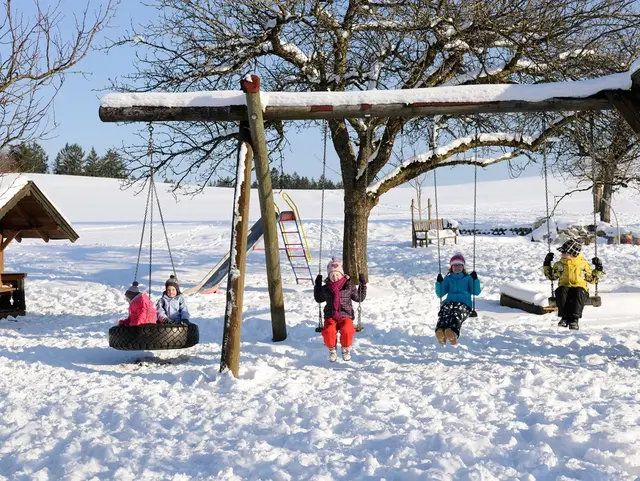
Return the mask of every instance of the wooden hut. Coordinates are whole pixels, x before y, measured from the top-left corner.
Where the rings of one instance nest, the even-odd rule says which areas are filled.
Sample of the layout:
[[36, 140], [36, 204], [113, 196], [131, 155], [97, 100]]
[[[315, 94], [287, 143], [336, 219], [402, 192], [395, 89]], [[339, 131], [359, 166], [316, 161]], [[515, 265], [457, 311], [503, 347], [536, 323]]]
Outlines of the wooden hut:
[[31, 238], [41, 239], [47, 242], [54, 240], [68, 240], [74, 243], [79, 237], [67, 220], [33, 181], [21, 176], [8, 175], [0, 177], [0, 319], [10, 316], [25, 316], [26, 308], [24, 289], [24, 283], [27, 273], [5, 272], [4, 267], [4, 251], [13, 240], [20, 242], [24, 239]]

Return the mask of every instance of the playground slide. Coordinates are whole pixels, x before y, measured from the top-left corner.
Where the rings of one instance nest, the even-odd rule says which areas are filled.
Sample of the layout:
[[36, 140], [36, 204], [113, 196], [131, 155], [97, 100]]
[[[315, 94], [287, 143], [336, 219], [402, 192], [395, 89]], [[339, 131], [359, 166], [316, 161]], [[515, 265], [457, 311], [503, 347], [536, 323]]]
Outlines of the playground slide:
[[[227, 276], [230, 262], [230, 253], [227, 253], [196, 286], [187, 289], [182, 292], [185, 294], [190, 294], [204, 291], [210, 289], [216, 288], [225, 278]], [[262, 219], [260, 219], [249, 229], [247, 243], [247, 250], [250, 251], [262, 238], [264, 230]]]

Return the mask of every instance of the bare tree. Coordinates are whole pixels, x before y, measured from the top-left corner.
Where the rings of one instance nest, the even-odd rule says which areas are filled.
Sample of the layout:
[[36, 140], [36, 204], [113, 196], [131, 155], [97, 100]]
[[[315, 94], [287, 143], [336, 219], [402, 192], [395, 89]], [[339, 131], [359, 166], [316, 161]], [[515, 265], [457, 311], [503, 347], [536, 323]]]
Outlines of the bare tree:
[[54, 98], [64, 83], [65, 75], [83, 59], [89, 51], [96, 34], [104, 28], [112, 17], [119, 0], [105, 0], [106, 5], [99, 7], [94, 14], [90, 14], [90, 3], [76, 14], [63, 10], [63, 2], [54, 2], [53, 6], [48, 6], [39, 0], [30, 1], [28, 13], [24, 2], [13, 2], [9, 0], [2, 0], [0, 19], [0, 149], [13, 143], [29, 142], [40, 138], [55, 127], [55, 122], [49, 116]]
[[[345, 91], [397, 89], [500, 83], [530, 83], [579, 79], [624, 70], [637, 51], [640, 21], [638, 2], [623, 0], [551, 0], [487, 2], [483, 0], [405, 1], [357, 0], [153, 0], [161, 18], [114, 42], [114, 46], [136, 42], [141, 47], [135, 73], [112, 86], [119, 91], [159, 91], [238, 90], [239, 79], [251, 70], [260, 76], [265, 91]], [[537, 150], [551, 133], [571, 119], [556, 115], [547, 122], [509, 115], [470, 119], [446, 119], [446, 128], [440, 129], [440, 145], [392, 167], [394, 143], [402, 129], [423, 146], [431, 119], [379, 118], [328, 120], [331, 142], [340, 160], [345, 202], [350, 215], [344, 225], [343, 256], [349, 274], [365, 273], [368, 215], [384, 193], [441, 165], [474, 164], [473, 156], [464, 155], [476, 146], [495, 149], [492, 159], [482, 159], [482, 165], [514, 159], [522, 153]], [[159, 144], [160, 168], [180, 169], [180, 174], [209, 178], [234, 148], [235, 134], [228, 125], [200, 124], [167, 124]], [[273, 145], [292, 123], [273, 125], [272, 138]], [[142, 144], [136, 155], [142, 165], [145, 148]]]
[[623, 188], [640, 188], [640, 141], [624, 120], [612, 112], [599, 112], [580, 115], [573, 120], [562, 133], [559, 139], [554, 166], [555, 172], [560, 176], [588, 183], [591, 187], [595, 186], [595, 197], [594, 204], [602, 222], [611, 222], [611, 207], [613, 194]]

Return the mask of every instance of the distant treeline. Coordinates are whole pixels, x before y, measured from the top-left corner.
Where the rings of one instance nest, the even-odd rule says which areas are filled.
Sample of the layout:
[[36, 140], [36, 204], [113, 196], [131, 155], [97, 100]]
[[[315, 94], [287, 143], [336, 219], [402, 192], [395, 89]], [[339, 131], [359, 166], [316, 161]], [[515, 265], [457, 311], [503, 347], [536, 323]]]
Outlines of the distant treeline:
[[52, 166], [49, 166], [47, 154], [38, 142], [30, 142], [14, 146], [0, 152], [0, 174], [7, 173], [51, 173], [56, 174], [114, 178], [126, 178], [126, 171], [121, 156], [114, 150], [110, 149], [101, 157], [93, 147], [87, 154], [79, 144], [67, 144], [58, 152]]
[[[280, 175], [279, 169], [273, 168], [271, 172], [272, 185], [274, 189], [303, 190], [317, 190], [323, 188], [323, 177], [317, 180], [304, 176], [300, 176], [296, 171], [292, 174], [286, 174]], [[211, 181], [209, 185], [215, 187], [235, 187], [235, 178], [231, 177], [223, 177], [215, 181]], [[344, 188], [342, 182], [334, 182], [328, 179], [324, 182], [324, 188], [328, 190], [340, 189]], [[252, 187], [257, 188], [257, 181], [253, 181]]]

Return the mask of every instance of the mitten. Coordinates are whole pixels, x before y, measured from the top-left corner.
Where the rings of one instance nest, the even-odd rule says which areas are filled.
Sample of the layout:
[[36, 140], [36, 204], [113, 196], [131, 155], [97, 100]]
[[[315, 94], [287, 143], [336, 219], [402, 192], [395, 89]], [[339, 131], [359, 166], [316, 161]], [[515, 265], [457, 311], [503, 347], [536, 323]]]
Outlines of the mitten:
[[477, 280], [478, 278], [477, 273], [474, 271], [473, 270], [470, 274], [470, 276], [473, 280]]
[[594, 266], [596, 271], [604, 272], [603, 271], [603, 266], [601, 261], [598, 257], [594, 257], [592, 260], [592, 262]]
[[364, 285], [365, 283], [366, 285], [366, 280], [364, 274], [360, 274], [359, 276], [359, 280], [360, 284]]
[[316, 285], [320, 285], [322, 284], [323, 278], [321, 274], [319, 274], [316, 278], [315, 283]]
[[119, 320], [118, 322], [118, 326], [125, 326], [126, 328], [127, 324], [127, 320]]
[[441, 273], [439, 273], [437, 277], [436, 283], [437, 282], [443, 282], [443, 277]]
[[543, 265], [546, 266], [550, 266], [552, 261], [553, 261], [554, 255], [552, 252], [549, 252], [545, 257]]

